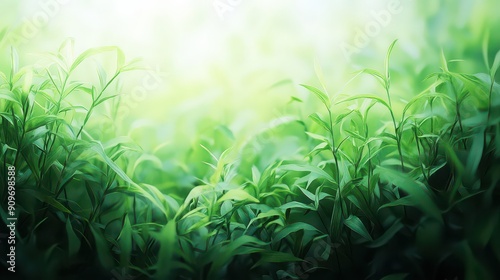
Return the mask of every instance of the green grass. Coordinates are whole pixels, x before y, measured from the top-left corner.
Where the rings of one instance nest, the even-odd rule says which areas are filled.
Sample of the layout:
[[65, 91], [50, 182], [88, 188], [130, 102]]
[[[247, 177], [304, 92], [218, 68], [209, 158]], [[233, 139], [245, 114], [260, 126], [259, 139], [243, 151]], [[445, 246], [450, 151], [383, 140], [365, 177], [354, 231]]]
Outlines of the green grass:
[[[250, 140], [240, 142], [226, 126], [208, 123], [209, 129], [199, 133], [190, 149], [179, 151], [174, 145], [160, 144], [153, 150], [145, 150], [128, 135], [118, 133], [128, 129], [116, 121], [120, 106], [120, 79], [130, 71], [141, 71], [137, 61], [127, 62], [122, 51], [117, 46], [91, 49], [71, 58], [73, 41], [66, 41], [56, 53], [48, 55], [49, 62], [43, 67], [19, 66], [17, 52], [11, 49], [11, 70], [0, 74], [0, 156], [2, 205], [0, 214], [6, 222], [6, 183], [4, 175], [12, 164], [17, 169], [18, 258], [20, 274], [27, 278], [66, 279], [70, 277], [109, 279], [121, 275], [127, 279], [353, 279], [493, 279], [499, 275], [500, 246], [499, 199], [500, 88], [495, 79], [500, 62], [500, 56], [488, 57], [487, 40], [484, 46], [486, 74], [455, 73], [443, 53], [440, 64], [441, 72], [427, 73], [422, 92], [412, 92], [412, 98], [400, 104], [392, 85], [407, 82], [392, 78], [391, 53], [399, 51], [396, 42], [390, 45], [382, 71], [367, 68], [354, 75], [354, 82], [368, 73], [382, 85], [366, 93], [328, 93], [321, 71], [317, 69], [320, 87], [302, 85], [322, 105], [307, 119], [298, 115], [280, 118]], [[87, 71], [91, 67], [96, 67], [94, 80], [80, 80], [78, 71]], [[113, 69], [107, 69], [97, 62], [109, 57], [116, 59]], [[148, 127], [140, 127], [138, 133], [148, 133]]]

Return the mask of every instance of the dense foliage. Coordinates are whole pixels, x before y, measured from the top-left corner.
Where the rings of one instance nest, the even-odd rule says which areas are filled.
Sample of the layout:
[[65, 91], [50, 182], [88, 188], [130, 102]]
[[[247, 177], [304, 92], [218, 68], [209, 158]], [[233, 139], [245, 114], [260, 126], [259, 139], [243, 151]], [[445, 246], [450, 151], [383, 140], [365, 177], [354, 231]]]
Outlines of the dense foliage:
[[[180, 153], [176, 146], [163, 141], [154, 149], [145, 151], [132, 135], [155, 136], [154, 128], [143, 125], [124, 129], [120, 121], [120, 77], [140, 70], [136, 61], [127, 63], [121, 50], [114, 47], [91, 49], [73, 58], [71, 41], [67, 41], [57, 53], [49, 54], [47, 64], [19, 67], [16, 50], [12, 49], [11, 72], [0, 73], [0, 185], [2, 222], [6, 222], [6, 173], [11, 164], [17, 169], [18, 253], [19, 273], [27, 278], [62, 279], [148, 279], [413, 279], [494, 279], [500, 275], [500, 222], [500, 150], [500, 87], [495, 78], [500, 62], [500, 56], [488, 57], [487, 43], [483, 51], [487, 73], [456, 73], [442, 53], [439, 73], [422, 73], [423, 91], [408, 93], [412, 98], [400, 106], [392, 90], [393, 84], [413, 82], [413, 77], [393, 79], [390, 59], [395, 42], [389, 47], [383, 70], [366, 69], [356, 74], [354, 80], [371, 75], [381, 86], [365, 93], [340, 92], [328, 95], [322, 74], [318, 69], [319, 87], [302, 85], [319, 102], [318, 110], [306, 119], [294, 114], [280, 116], [253, 138], [241, 143], [226, 126], [209, 123], [207, 130], [200, 130], [190, 149]], [[98, 61], [95, 80], [80, 80], [77, 72], [93, 67], [91, 61], [116, 56], [115, 69], [105, 69]], [[305, 106], [299, 98], [292, 98], [294, 106]]]

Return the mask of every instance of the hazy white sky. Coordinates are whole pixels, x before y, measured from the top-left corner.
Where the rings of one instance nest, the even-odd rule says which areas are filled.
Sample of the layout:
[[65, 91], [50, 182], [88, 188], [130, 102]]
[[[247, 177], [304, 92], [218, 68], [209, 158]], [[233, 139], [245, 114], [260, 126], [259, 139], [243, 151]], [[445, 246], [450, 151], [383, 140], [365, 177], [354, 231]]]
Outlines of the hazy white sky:
[[[72, 0], [25, 0], [16, 5], [11, 5], [15, 10], [9, 15], [12, 25], [31, 37], [26, 44], [36, 43], [39, 49], [53, 50], [65, 37], [74, 37], [77, 41], [77, 45], [82, 49], [99, 45], [118, 45], [131, 55], [139, 55], [151, 60], [169, 56], [177, 66], [203, 64], [230, 59], [232, 53], [247, 48], [244, 56], [250, 56], [254, 53], [270, 57], [275, 57], [284, 54], [289, 56], [296, 55], [295, 51], [307, 51], [320, 55], [343, 54], [342, 43], [353, 44], [355, 28], [364, 29], [373, 21], [373, 37], [384, 37], [396, 30], [391, 26], [399, 26], [400, 14], [390, 14], [386, 26], [379, 25], [372, 15], [387, 10], [390, 1], [312, 1], [260, 1], [226, 0], [208, 1], [148, 0], [144, 1], [124, 0], [101, 1], [95, 0], [84, 1]], [[396, 1], [404, 13], [405, 7], [403, 1]], [[373, 47], [377, 45], [367, 43], [363, 47]]]
[[[373, 1], [361, 0], [348, 1], [340, 0], [292, 1], [194, 0], [107, 0], [7, 0], [0, 3], [0, 28], [7, 26], [17, 40], [16, 45], [21, 53], [54, 51], [68, 37], [75, 38], [77, 51], [97, 46], [114, 45], [121, 47], [129, 58], [142, 57], [147, 65], [166, 74], [165, 86], [157, 89], [167, 105], [180, 98], [206, 101], [199, 106], [207, 105], [208, 101], [228, 104], [238, 110], [253, 103], [256, 110], [267, 110], [262, 105], [287, 100], [291, 94], [303, 97], [308, 94], [296, 86], [300, 83], [318, 84], [314, 68], [315, 61], [325, 73], [328, 89], [337, 90], [351, 77], [354, 70], [362, 68], [382, 68], [387, 48], [393, 40], [399, 39], [394, 55], [396, 60], [408, 60], [417, 70], [423, 62], [422, 57], [432, 55], [423, 51], [427, 45], [447, 44], [453, 47], [453, 42], [445, 32], [451, 26], [456, 30], [485, 10], [484, 5], [470, 5], [448, 1], [384, 0]], [[279, 94], [270, 95], [267, 89], [275, 83], [285, 79], [291, 79], [294, 85], [280, 89]], [[461, 15], [432, 21], [425, 16], [448, 12], [450, 16]], [[426, 36], [433, 32], [436, 40], [431, 40]], [[157, 103], [155, 99], [134, 101]], [[183, 105], [191, 109], [194, 101]], [[362, 86], [370, 88], [372, 84], [363, 82]]]

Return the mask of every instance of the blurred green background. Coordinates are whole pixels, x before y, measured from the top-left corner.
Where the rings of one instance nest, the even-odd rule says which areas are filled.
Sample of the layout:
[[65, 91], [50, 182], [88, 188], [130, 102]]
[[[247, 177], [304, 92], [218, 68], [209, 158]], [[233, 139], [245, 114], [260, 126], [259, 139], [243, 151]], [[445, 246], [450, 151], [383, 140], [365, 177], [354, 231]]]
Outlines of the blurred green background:
[[[153, 72], [132, 75], [124, 83], [123, 98], [132, 110], [122, 116], [130, 124], [140, 119], [155, 123], [161, 138], [192, 137], [194, 124], [211, 120], [228, 126], [236, 135], [244, 137], [250, 134], [262, 123], [296, 109], [284, 106], [293, 95], [309, 103], [309, 94], [296, 86], [300, 83], [317, 84], [314, 67], [315, 63], [322, 69], [327, 88], [334, 92], [340, 91], [356, 70], [366, 67], [375, 68], [383, 64], [383, 54], [391, 42], [398, 38], [398, 47], [393, 56], [399, 75], [412, 75], [417, 77], [430, 62], [439, 60], [440, 48], [450, 59], [457, 58], [469, 61], [458, 65], [470, 72], [484, 71], [480, 45], [487, 30], [500, 24], [496, 12], [500, 7], [498, 1], [370, 1], [251, 1], [131, 1], [23, 0], [19, 1], [7, 0], [0, 3], [0, 28], [5, 28], [6, 35], [2, 41], [2, 50], [12, 45], [24, 54], [22, 64], [40, 61], [42, 52], [54, 52], [65, 39], [74, 38], [76, 42], [76, 54], [90, 47], [113, 45], [121, 47], [129, 58], [140, 57]], [[411, 96], [422, 87], [418, 78], [413, 85], [399, 85], [398, 94], [402, 98]], [[351, 91], [362, 91], [373, 87], [374, 83], [370, 78], [349, 85]], [[490, 47], [492, 55], [500, 44], [500, 39], [492, 29]], [[7, 70], [9, 51], [2, 51], [0, 63], [2, 70]], [[136, 87], [145, 83], [148, 92]]]

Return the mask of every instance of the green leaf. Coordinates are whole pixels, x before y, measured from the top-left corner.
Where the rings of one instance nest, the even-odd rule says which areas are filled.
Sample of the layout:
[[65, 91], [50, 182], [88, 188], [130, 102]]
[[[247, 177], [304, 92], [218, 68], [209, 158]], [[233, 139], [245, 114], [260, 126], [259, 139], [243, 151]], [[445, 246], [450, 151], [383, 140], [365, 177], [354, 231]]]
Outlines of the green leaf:
[[19, 105], [23, 105], [21, 103], [12, 92], [5, 89], [0, 89], [0, 99], [2, 99], [10, 101], [15, 103]]
[[80, 54], [74, 61], [71, 66], [69, 70], [70, 73], [76, 69], [83, 61], [92, 56], [102, 53], [111, 51], [115, 51], [119, 48], [112, 46], [104, 46], [106, 47], [92, 48], [87, 50]]
[[309, 115], [309, 119], [310, 118], [316, 123], [322, 127], [324, 129], [329, 132], [330, 131], [330, 127], [328, 123], [322, 120], [320, 116], [316, 113], [312, 113], [314, 114]]
[[107, 269], [111, 269], [114, 265], [114, 261], [110, 251], [110, 245], [101, 231], [96, 225], [95, 223], [90, 223], [90, 229], [93, 235], [95, 242], [95, 248], [97, 257], [99, 260], [102, 266]]
[[410, 178], [406, 174], [386, 168], [382, 167], [378, 167], [376, 171], [380, 174], [380, 178], [387, 182], [391, 183], [408, 193], [408, 197], [406, 199], [411, 202], [424, 213], [434, 218], [440, 222], [443, 222], [442, 218], [441, 211], [434, 200], [431, 192], [420, 182], [415, 181], [414, 179]]
[[343, 228], [343, 224], [342, 219], [343, 219], [342, 212], [342, 201], [340, 198], [340, 187], [337, 191], [336, 196], [334, 201], [333, 212], [331, 216], [330, 223], [330, 233], [334, 242], [336, 242], [340, 239], [342, 232]]
[[406, 196], [389, 202], [380, 206], [378, 210], [389, 207], [406, 206], [410, 206], [414, 207], [418, 206], [417, 202], [412, 197]]
[[119, 48], [117, 46], [116, 51], [117, 55], [116, 66], [116, 67], [118, 71], [124, 67], [125, 63], [125, 55], [123, 51]]
[[63, 96], [65, 97], [76, 90], [81, 88], [83, 84], [82, 83], [78, 83], [74, 82], [75, 83], [70, 83], [72, 84], [68, 86], [64, 91]]
[[11, 70], [10, 77], [12, 82], [13, 75], [14, 76], [19, 70], [19, 56], [16, 49], [13, 47], [11, 47]]
[[290, 100], [288, 103], [296, 102], [303, 103], [303, 100], [297, 97], [293, 96], [292, 97], [291, 95]]
[[[155, 168], [161, 169], [162, 167], [162, 163], [160, 159], [156, 156], [143, 153], [135, 162], [132, 169], [132, 173], [128, 173], [130, 174], [134, 174], [137, 169], [138, 166], [143, 163], [148, 162], [148, 161], [152, 163]], [[149, 170], [151, 167], [152, 166], [148, 166]]]
[[75, 233], [73, 227], [69, 218], [67, 218], [66, 223], [66, 230], [68, 241], [68, 252], [69, 256], [73, 256], [73, 255], [77, 254], [80, 248], [81, 242], [80, 240]]
[[383, 74], [378, 71], [374, 69], [373, 69], [365, 68], [367, 69], [364, 69], [360, 72], [362, 73], [370, 75], [374, 77], [380, 82], [382, 86], [385, 86], [385, 78]]
[[302, 259], [297, 257], [292, 254], [284, 252], [272, 251], [265, 251], [260, 253], [261, 258], [250, 268], [253, 269], [263, 264], [284, 262], [289, 263], [302, 261]]
[[213, 260], [210, 270], [206, 279], [218, 279], [217, 275], [221, 272], [222, 267], [228, 264], [232, 258], [238, 255], [245, 255], [249, 254], [263, 251], [262, 247], [266, 246], [268, 243], [260, 240], [253, 236], [244, 235], [236, 239], [229, 242], [227, 246], [220, 248], [219, 246], [215, 247], [211, 251], [208, 255], [209, 259]]
[[275, 209], [268, 210], [270, 211], [260, 213], [258, 216], [252, 219], [251, 220], [248, 224], [247, 229], [256, 221], [261, 219], [265, 219], [269, 218], [274, 217], [282, 218], [284, 215], [282, 211], [275, 210]]
[[441, 50], [441, 54], [440, 59], [442, 71], [446, 73], [449, 73], [449, 71], [446, 58], [443, 50]]
[[325, 81], [323, 72], [319, 63], [317, 59], [314, 59], [314, 70], [317, 77], [323, 89], [326, 91]]
[[102, 97], [97, 100], [94, 104], [95, 107], [106, 101], [110, 99], [111, 99], [115, 98], [120, 95], [118, 94], [114, 94], [116, 95], [111, 95], [106, 97]]
[[310, 231], [314, 233], [323, 233], [320, 231], [315, 227], [310, 224], [303, 222], [297, 222], [292, 224], [288, 225], [274, 236], [273, 241], [275, 243], [287, 237], [291, 234], [297, 232], [301, 230], [308, 231]]
[[101, 157], [108, 166], [121, 178], [126, 182], [136, 186], [138, 187], [138, 185], [130, 179], [122, 169], [105, 154], [104, 148], [101, 142], [97, 141], [94, 140], [91, 149], [101, 156]]
[[163, 213], [167, 216], [167, 212], [164, 206], [159, 203], [151, 194], [144, 190], [138, 184], [131, 180], [123, 170], [112, 160], [107, 156], [104, 150], [102, 143], [94, 140], [92, 145], [91, 150], [97, 153], [112, 170], [122, 179], [126, 182], [130, 184], [132, 192], [137, 193], [143, 196], [149, 200], [153, 204]]
[[330, 107], [330, 101], [328, 95], [327, 95], [323, 92], [315, 87], [302, 84], [300, 85], [305, 88], [315, 95], [323, 104], [328, 110]]
[[389, 67], [390, 57], [393, 49], [397, 41], [398, 40], [394, 40], [389, 47], [387, 53], [385, 61], [385, 79], [387, 84], [390, 80], [390, 71]]
[[456, 170], [456, 174], [458, 174], [460, 175], [464, 173], [464, 169], [465, 169], [464, 165], [460, 159], [459, 158], [457, 154], [453, 149], [450, 144], [446, 143], [448, 142], [443, 142], [443, 147], [446, 153], [447, 157], [448, 160], [451, 164]]
[[72, 212], [68, 209], [53, 197], [53, 194], [45, 193], [40, 190], [26, 189], [21, 190], [27, 193], [41, 201], [46, 203], [59, 210], [65, 213], [70, 214]]
[[120, 265], [123, 267], [127, 267], [130, 263], [130, 259], [132, 251], [132, 230], [128, 214], [125, 214], [124, 219], [123, 217], [122, 228], [120, 234], [118, 237], [118, 243], [120, 247]]
[[99, 80], [99, 85], [101, 89], [101, 90], [105, 88], [107, 80], [107, 74], [105, 70], [101, 64], [97, 64], [97, 72]]
[[483, 156], [484, 142], [485, 144], [484, 137], [484, 133], [476, 133], [473, 138], [473, 141], [467, 157], [467, 161], [465, 165], [464, 174], [464, 178], [463, 176], [464, 183], [472, 184], [475, 179], [481, 159]]
[[42, 126], [44, 126], [56, 121], [63, 121], [63, 119], [53, 115], [42, 115], [40, 116], [36, 116], [27, 120], [25, 128], [25, 132], [28, 132], [38, 128]]
[[392, 110], [387, 102], [382, 98], [375, 95], [365, 94], [360, 94], [362, 95], [357, 95], [350, 98], [348, 98], [339, 102], [340, 103], [360, 99], [370, 99], [375, 101], [376, 102], [381, 104], [391, 111]]
[[495, 56], [494, 61], [490, 70], [490, 75], [492, 78], [493, 81], [495, 77], [499, 67], [500, 67], [500, 51], [498, 51]]
[[282, 211], [286, 211], [288, 209], [295, 209], [312, 210], [316, 210], [316, 208], [312, 205], [307, 205], [303, 203], [295, 201], [291, 201], [280, 206], [279, 207]]
[[156, 264], [156, 273], [154, 278], [159, 280], [162, 279], [170, 279], [173, 267], [173, 260], [174, 258], [177, 239], [176, 223], [174, 220], [170, 220], [163, 228], [160, 233], [153, 235], [159, 242], [160, 248], [158, 254], [158, 260]]
[[424, 92], [423, 92], [412, 98], [405, 106], [403, 110], [403, 115], [406, 115], [407, 112], [410, 108], [412, 106], [419, 101], [421, 101], [427, 99], [431, 99], [438, 98], [449, 101], [451, 105], [455, 102], [452, 98], [445, 94], [437, 92], [427, 92], [433, 87], [437, 86], [436, 83], [427, 88]]
[[331, 182], [334, 182], [334, 180], [332, 176], [331, 176], [326, 172], [320, 168], [315, 166], [307, 165], [287, 164], [288, 165], [283, 165], [279, 168], [283, 170], [292, 171], [309, 172], [313, 177], [314, 178], [320, 178], [325, 179]]
[[487, 30], [483, 39], [482, 45], [482, 49], [483, 59], [487, 69], [490, 69], [488, 54], [488, 46], [490, 34], [488, 30]]
[[220, 198], [217, 201], [218, 204], [224, 201], [229, 200], [233, 200], [240, 201], [247, 200], [252, 202], [259, 203], [259, 200], [254, 197], [244, 190], [242, 189], [231, 189], [225, 194]]
[[214, 191], [213, 187], [208, 185], [201, 185], [191, 189], [191, 190], [184, 201], [185, 201], [185, 205], [189, 203], [194, 199], [205, 193]]
[[397, 233], [404, 227], [400, 220], [401, 219], [398, 219], [392, 224], [390, 228], [386, 229], [382, 235], [378, 238], [369, 244], [368, 243], [367, 247], [374, 248], [380, 247], [386, 244], [393, 238], [396, 233]]
[[374, 241], [373, 240], [371, 236], [365, 226], [359, 218], [359, 217], [352, 215], [351, 215], [346, 219], [344, 220], [344, 224], [352, 230], [360, 235], [366, 239], [370, 241]]

